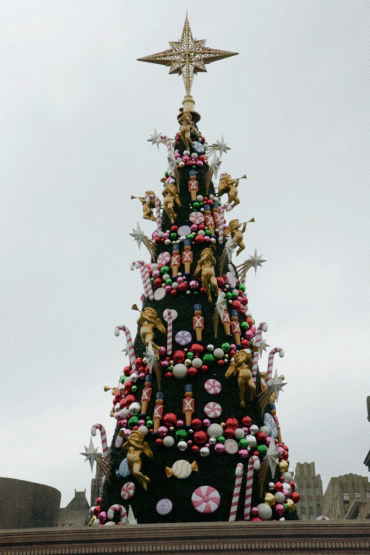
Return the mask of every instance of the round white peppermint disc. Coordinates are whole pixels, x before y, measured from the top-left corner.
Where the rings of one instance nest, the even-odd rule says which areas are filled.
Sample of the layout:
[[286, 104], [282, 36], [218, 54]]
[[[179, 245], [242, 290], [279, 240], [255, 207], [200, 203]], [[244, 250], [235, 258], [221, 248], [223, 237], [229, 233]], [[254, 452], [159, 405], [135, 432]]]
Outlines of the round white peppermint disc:
[[190, 220], [192, 224], [194, 224], [198, 225], [204, 222], [204, 217], [202, 213], [200, 212], [194, 212], [189, 215], [189, 220]]
[[193, 506], [198, 512], [203, 513], [212, 513], [217, 510], [220, 504], [221, 500], [219, 492], [214, 488], [210, 486], [201, 486], [194, 491], [192, 495], [191, 501]]
[[209, 418], [217, 418], [220, 416], [222, 412], [222, 408], [220, 404], [213, 402], [212, 402], [205, 404], [204, 411]]
[[183, 331], [179, 331], [175, 336], [175, 340], [179, 345], [184, 346], [188, 344], [192, 341], [192, 336], [190, 332], [181, 330]]
[[124, 484], [121, 490], [121, 496], [124, 500], [128, 500], [129, 499], [134, 495], [135, 491], [135, 484], [132, 482], [126, 482], [128, 483]]
[[160, 264], [167, 265], [168, 262], [170, 262], [171, 256], [168, 252], [162, 252], [158, 257], [157, 261], [159, 265]]
[[238, 445], [236, 441], [232, 439], [227, 439], [224, 444], [225, 450], [228, 454], [234, 454], [238, 452]]
[[166, 295], [164, 288], [160, 287], [154, 291], [154, 299], [158, 301], [162, 300]]
[[221, 392], [221, 388], [222, 390], [221, 383], [215, 379], [210, 379], [205, 382], [204, 386], [207, 392], [212, 395], [215, 395]]

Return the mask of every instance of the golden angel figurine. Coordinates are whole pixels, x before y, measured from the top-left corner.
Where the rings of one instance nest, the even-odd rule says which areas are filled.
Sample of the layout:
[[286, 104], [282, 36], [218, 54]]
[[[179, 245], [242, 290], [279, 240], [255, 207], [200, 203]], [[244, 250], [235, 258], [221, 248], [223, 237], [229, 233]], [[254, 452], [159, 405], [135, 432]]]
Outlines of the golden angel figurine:
[[137, 322], [140, 327], [140, 335], [143, 342], [147, 347], [151, 341], [154, 350], [158, 351], [159, 347], [153, 342], [155, 334], [155, 329], [157, 329], [162, 333], [166, 333], [166, 330], [162, 321], [158, 318], [157, 313], [155, 309], [151, 307], [146, 307], [144, 311], [140, 311], [136, 305], [132, 305], [132, 309], [139, 310], [140, 316]]
[[218, 296], [218, 291], [217, 280], [216, 280], [214, 267], [216, 263], [216, 261], [213, 255], [211, 248], [205, 248], [202, 252], [195, 271], [194, 274], [196, 275], [201, 272], [201, 279], [202, 283], [206, 290], [208, 302], [212, 302], [212, 300], [210, 288], [210, 284], [213, 285], [215, 295]]
[[186, 150], [190, 150], [190, 147], [193, 143], [191, 139], [191, 131], [196, 134], [197, 130], [193, 122], [191, 113], [187, 111], [183, 111], [183, 108], [180, 108], [180, 113], [178, 117], [178, 121], [180, 124], [180, 135], [183, 142], [185, 144]]
[[256, 386], [253, 379], [251, 371], [253, 364], [252, 354], [247, 352], [246, 350], [240, 350], [235, 354], [234, 359], [230, 364], [228, 369], [225, 374], [225, 378], [229, 378], [233, 373], [237, 373], [238, 377], [237, 381], [238, 383], [240, 403], [245, 408], [245, 403], [244, 399], [246, 386], [248, 386], [250, 401], [253, 401], [256, 390]]
[[243, 241], [243, 234], [246, 229], [247, 223], [241, 224], [238, 219], [232, 219], [224, 231], [225, 236], [230, 233], [235, 245], [239, 247], [236, 253], [236, 257], [245, 249], [245, 245]]
[[131, 473], [142, 485], [145, 490], [147, 490], [147, 485], [150, 481], [150, 478], [142, 473], [141, 470], [142, 466], [141, 455], [143, 451], [148, 458], [153, 458], [153, 453], [147, 442], [144, 442], [144, 434], [138, 430], [133, 430], [130, 436], [126, 436], [121, 429], [119, 433], [126, 441], [122, 446], [122, 450], [127, 452], [127, 459], [128, 467]]
[[233, 209], [236, 205], [240, 204], [240, 200], [238, 196], [238, 187], [240, 179], [246, 178], [245, 175], [240, 178], [236, 179], [232, 179], [229, 174], [222, 174], [220, 182], [218, 187], [218, 191], [219, 197], [226, 193], [228, 194], [228, 202]]
[[142, 204], [143, 208], [143, 218], [148, 220], [155, 221], [156, 221], [156, 219], [152, 211], [155, 206], [155, 198], [154, 200], [155, 193], [152, 191], [146, 191], [145, 195], [147, 196], [143, 197], [138, 197], [131, 195], [131, 199], [139, 199]]
[[165, 188], [163, 189], [162, 194], [164, 198], [163, 207], [169, 218], [173, 225], [176, 217], [177, 217], [174, 209], [175, 203], [179, 207], [181, 207], [181, 203], [175, 184], [167, 184]]

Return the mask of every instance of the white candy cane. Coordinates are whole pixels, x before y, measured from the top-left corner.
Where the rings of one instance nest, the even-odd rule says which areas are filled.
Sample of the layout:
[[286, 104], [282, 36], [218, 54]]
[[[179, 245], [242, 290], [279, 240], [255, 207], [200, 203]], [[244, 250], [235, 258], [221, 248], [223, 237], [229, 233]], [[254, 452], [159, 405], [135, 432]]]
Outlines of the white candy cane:
[[253, 358], [252, 376], [254, 381], [255, 383], [256, 381], [257, 369], [259, 357], [259, 348], [261, 343], [262, 337], [262, 332], [267, 332], [268, 328], [268, 327], [267, 323], [263, 322], [258, 325], [256, 336], [255, 339], [255, 346], [258, 347], [258, 351], [254, 353]]
[[140, 269], [141, 276], [144, 290], [144, 293], [145, 297], [149, 297], [150, 301], [154, 299], [152, 287], [150, 280], [149, 270], [148, 269], [147, 264], [143, 261], [136, 261], [131, 264], [130, 268], [133, 270], [136, 268]]
[[236, 477], [231, 506], [229, 521], [235, 521], [240, 495], [241, 486], [243, 475], [244, 467], [242, 463], [238, 463], [236, 467], [235, 474]]
[[161, 215], [161, 203], [159, 198], [154, 194], [150, 194], [148, 198], [149, 198], [149, 200], [155, 200], [156, 216], [157, 232], [161, 231], [162, 220]]
[[172, 353], [172, 334], [173, 324], [172, 311], [168, 308], [165, 312], [166, 317], [167, 321], [167, 355], [171, 355]]
[[247, 471], [246, 488], [245, 498], [244, 513], [244, 520], [249, 520], [250, 516], [252, 497], [253, 482], [254, 470], [255, 470], [254, 466], [255, 462], [259, 460], [258, 456], [254, 455], [249, 459]]
[[226, 203], [219, 208], [219, 212], [220, 218], [219, 217], [218, 239], [219, 243], [223, 243], [224, 237], [223, 237], [225, 226], [225, 220], [224, 215], [225, 209], [228, 210], [229, 205], [230, 204]]
[[168, 153], [173, 152], [172, 142], [171, 138], [170, 140], [167, 136], [160, 136], [162, 143], [166, 145], [168, 152]]
[[112, 520], [114, 517], [114, 513], [119, 512], [120, 514], [120, 524], [122, 525], [126, 523], [127, 517], [127, 511], [122, 505], [116, 504], [110, 507], [107, 513], [107, 515], [108, 519]]
[[92, 436], [96, 436], [96, 432], [99, 428], [101, 435], [102, 448], [103, 452], [103, 457], [106, 458], [108, 457], [108, 446], [106, 432], [104, 427], [100, 424], [96, 424], [92, 426], [91, 430], [91, 434]]
[[274, 356], [278, 351], [281, 358], [284, 357], [284, 353], [283, 349], [276, 347], [271, 350], [269, 354], [268, 361], [268, 369], [266, 377], [266, 383], [267, 387], [269, 386], [272, 379], [273, 366], [273, 362]]
[[116, 336], [120, 336], [120, 331], [124, 331], [127, 343], [129, 357], [131, 365], [133, 370], [136, 371], [136, 367], [135, 362], [136, 357], [133, 343], [130, 331], [126, 326], [120, 326], [116, 327], [114, 332]]

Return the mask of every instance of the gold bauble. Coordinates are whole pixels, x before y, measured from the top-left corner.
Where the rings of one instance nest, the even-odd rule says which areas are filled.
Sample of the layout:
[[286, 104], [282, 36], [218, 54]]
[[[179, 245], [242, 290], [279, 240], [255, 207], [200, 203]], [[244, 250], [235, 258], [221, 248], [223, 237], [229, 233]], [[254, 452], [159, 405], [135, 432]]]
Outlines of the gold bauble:
[[270, 507], [274, 505], [276, 502], [276, 500], [275, 495], [274, 495], [271, 493], [266, 493], [264, 498], [264, 502], [270, 506]]
[[287, 472], [289, 467], [289, 463], [287, 461], [283, 460], [279, 462], [279, 466], [280, 470], [282, 473]]
[[286, 502], [287, 506], [288, 504], [288, 509], [291, 513], [295, 511], [296, 510], [296, 506], [292, 499], [288, 499]]

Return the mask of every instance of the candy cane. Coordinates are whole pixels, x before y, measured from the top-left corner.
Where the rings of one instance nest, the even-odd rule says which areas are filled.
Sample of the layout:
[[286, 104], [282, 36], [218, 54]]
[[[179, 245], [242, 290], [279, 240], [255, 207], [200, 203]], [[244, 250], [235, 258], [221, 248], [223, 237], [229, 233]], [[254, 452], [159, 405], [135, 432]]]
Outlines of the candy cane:
[[223, 243], [223, 235], [225, 227], [225, 224], [224, 211], [228, 209], [229, 205], [230, 204], [226, 203], [219, 208], [220, 219], [218, 231], [219, 231], [218, 237], [219, 243]]
[[268, 327], [267, 323], [263, 322], [258, 325], [256, 337], [255, 346], [258, 347], [258, 351], [254, 353], [253, 358], [252, 376], [254, 380], [255, 383], [256, 381], [257, 369], [259, 357], [259, 348], [261, 343], [262, 337], [262, 331], [267, 332], [268, 328]]
[[274, 356], [278, 351], [281, 358], [284, 357], [284, 353], [283, 349], [276, 347], [271, 350], [269, 354], [268, 361], [268, 369], [266, 377], [266, 385], [269, 386], [272, 379], [273, 366], [273, 362]]
[[258, 456], [254, 455], [249, 459], [247, 472], [246, 489], [245, 497], [244, 516], [244, 520], [249, 520], [251, 507], [252, 497], [253, 478], [254, 474], [254, 465], [255, 461], [259, 460]]
[[145, 297], [150, 297], [148, 298], [152, 300], [154, 299], [152, 287], [150, 280], [150, 277], [148, 268], [145, 262], [143, 261], [136, 261], [131, 264], [130, 268], [133, 270], [136, 268], [140, 268], [140, 271], [144, 289], [144, 293]]
[[114, 517], [114, 513], [119, 512], [121, 517], [120, 522], [119, 524], [123, 525], [126, 523], [127, 517], [127, 511], [122, 505], [116, 504], [110, 507], [107, 513], [107, 515], [108, 519], [112, 520]]
[[243, 475], [244, 467], [242, 463], [238, 463], [236, 467], [235, 474], [236, 477], [231, 506], [229, 521], [235, 521], [240, 495], [241, 486]]
[[165, 144], [167, 147], [168, 153], [173, 152], [172, 142], [171, 138], [170, 140], [167, 136], [160, 136], [160, 138], [163, 144]]
[[115, 328], [115, 332], [114, 332], [116, 336], [119, 336], [121, 330], [125, 332], [125, 335], [127, 343], [130, 362], [133, 370], [136, 371], [136, 367], [135, 362], [136, 357], [133, 343], [130, 331], [126, 326], [119, 326]]
[[108, 448], [106, 432], [104, 427], [100, 424], [96, 424], [92, 426], [91, 430], [91, 434], [92, 436], [96, 436], [96, 432], [98, 428], [99, 429], [101, 434], [101, 438], [103, 454], [103, 457], [106, 458], [108, 457]]
[[166, 312], [167, 324], [167, 355], [171, 355], [172, 353], [172, 323], [173, 325], [172, 310], [168, 309], [164, 312]]
[[149, 200], [155, 200], [156, 216], [157, 232], [161, 231], [162, 220], [161, 215], [160, 208], [161, 210], [161, 203], [159, 198], [154, 194], [150, 194], [148, 198], [149, 198]]

